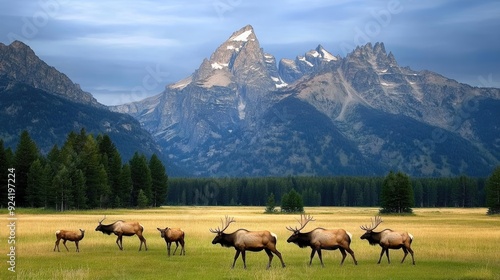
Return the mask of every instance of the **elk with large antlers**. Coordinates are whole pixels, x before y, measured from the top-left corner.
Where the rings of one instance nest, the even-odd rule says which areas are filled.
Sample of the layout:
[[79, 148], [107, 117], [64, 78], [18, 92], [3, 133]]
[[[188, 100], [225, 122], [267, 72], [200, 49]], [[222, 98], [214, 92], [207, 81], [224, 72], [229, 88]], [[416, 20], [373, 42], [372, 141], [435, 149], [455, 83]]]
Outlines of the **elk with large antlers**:
[[382, 257], [385, 251], [389, 263], [390, 263], [389, 254], [389, 249], [401, 249], [405, 252], [401, 263], [403, 263], [409, 251], [412, 257], [412, 262], [415, 266], [414, 253], [411, 246], [413, 240], [413, 236], [407, 232], [397, 232], [390, 229], [385, 229], [380, 232], [376, 232], [372, 231], [382, 222], [381, 216], [376, 216], [374, 220], [372, 220], [372, 226], [360, 226], [361, 229], [366, 231], [361, 237], [361, 239], [366, 239], [370, 245], [380, 245], [382, 249], [378, 263], [380, 264]]
[[316, 221], [310, 216], [301, 215], [301, 220], [299, 221], [300, 228], [285, 227], [294, 233], [287, 240], [288, 243], [294, 243], [300, 247], [300, 248], [311, 247], [312, 251], [310, 257], [309, 265], [311, 265], [314, 256], [317, 250], [322, 267], [324, 267], [322, 256], [322, 249], [329, 250], [334, 250], [339, 249], [342, 255], [341, 266], [346, 258], [346, 251], [352, 256], [355, 266], [357, 262], [353, 252], [350, 246], [352, 235], [343, 229], [335, 229], [329, 230], [322, 228], [318, 228], [306, 233], [299, 232], [311, 221]]
[[98, 222], [99, 223], [95, 230], [96, 231], [100, 231], [104, 234], [109, 234], [113, 233], [118, 236], [116, 242], [120, 250], [123, 250], [122, 240], [122, 236], [130, 236], [137, 235], [140, 240], [140, 244], [139, 251], [141, 251], [143, 242], [144, 244], [146, 252], [147, 250], [146, 240], [143, 236], [142, 232], [143, 234], [144, 227], [137, 222], [127, 222], [120, 220], [108, 225], [103, 225], [102, 222], [106, 217], [106, 215], [103, 219]]
[[273, 253], [279, 257], [282, 267], [286, 267], [281, 254], [276, 248], [277, 238], [275, 234], [268, 231], [249, 231], [245, 229], [240, 229], [230, 234], [223, 233], [229, 227], [227, 226], [236, 221], [231, 217], [226, 216], [225, 221], [222, 221], [222, 228], [212, 229], [210, 227], [210, 232], [217, 234], [215, 238], [213, 239], [212, 244], [216, 244], [218, 243], [225, 247], [235, 247], [236, 252], [232, 266], [233, 269], [241, 252], [244, 267], [246, 270], [246, 251], [252, 251], [257, 252], [263, 250], [266, 252], [269, 257], [269, 261], [267, 267], [269, 270], [273, 257]]

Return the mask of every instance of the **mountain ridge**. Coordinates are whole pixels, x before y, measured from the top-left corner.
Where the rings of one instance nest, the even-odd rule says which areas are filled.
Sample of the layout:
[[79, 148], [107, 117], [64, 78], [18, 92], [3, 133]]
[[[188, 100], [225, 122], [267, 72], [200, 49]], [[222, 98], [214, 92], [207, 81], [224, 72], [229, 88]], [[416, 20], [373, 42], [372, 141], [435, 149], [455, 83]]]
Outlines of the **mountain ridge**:
[[[171, 159], [179, 162], [185, 168], [193, 171], [196, 176], [268, 176], [291, 175], [380, 175], [390, 169], [398, 169], [416, 176], [448, 176], [466, 173], [482, 175], [500, 162], [496, 145], [489, 143], [483, 143], [480, 136], [487, 130], [474, 117], [477, 109], [463, 113], [473, 104], [487, 100], [500, 100], [500, 89], [471, 87], [430, 71], [415, 71], [408, 67], [399, 66], [393, 52], [387, 53], [383, 43], [368, 44], [357, 47], [345, 57], [334, 56], [320, 45], [293, 60], [284, 58], [276, 65], [275, 57], [261, 49], [253, 28], [248, 25], [230, 35], [199, 68], [188, 78], [167, 86], [164, 92], [145, 100], [113, 107], [110, 109], [130, 114], [139, 120], [155, 137]], [[456, 150], [470, 153], [459, 157], [442, 145], [441, 138], [436, 138], [435, 133], [456, 146]], [[304, 111], [311, 120], [305, 128], [302, 121]], [[222, 80], [226, 83], [207, 84], [207, 81]], [[343, 157], [343, 160], [329, 161], [329, 157]], [[314, 151], [317, 146], [322, 146], [325, 153]], [[489, 108], [489, 113], [495, 117], [500, 114]], [[228, 164], [227, 160], [247, 164]], [[398, 129], [392, 130], [385, 120]], [[359, 165], [372, 164], [371, 169]], [[468, 156], [474, 164], [467, 165]], [[336, 144], [330, 139], [337, 139], [341, 144]], [[358, 118], [361, 111], [366, 119]], [[378, 123], [371, 122], [370, 118], [378, 119]], [[411, 126], [410, 131], [400, 122]], [[497, 126], [492, 133], [500, 133]], [[326, 131], [320, 133], [322, 126]]]

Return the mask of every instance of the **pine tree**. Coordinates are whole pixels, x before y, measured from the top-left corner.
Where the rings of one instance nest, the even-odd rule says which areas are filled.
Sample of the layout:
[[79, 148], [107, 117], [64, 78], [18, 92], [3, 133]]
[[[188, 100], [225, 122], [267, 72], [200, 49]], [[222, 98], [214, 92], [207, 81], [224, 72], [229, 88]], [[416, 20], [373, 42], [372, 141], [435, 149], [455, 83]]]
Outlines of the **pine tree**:
[[[120, 190], [115, 195], [115, 201], [117, 201], [122, 204], [118, 207], [132, 207], [134, 204], [132, 200], [132, 196], [131, 196], [133, 185], [131, 176], [131, 169], [129, 164], [124, 164], [122, 168], [122, 170], [120, 178]], [[118, 199], [116, 197], [117, 195]]]
[[396, 174], [391, 171], [385, 178], [382, 186], [381, 195], [381, 205], [382, 209], [379, 211], [382, 213], [412, 213], [412, 208], [414, 205], [413, 189], [412, 188], [411, 182], [408, 176], [400, 172], [396, 173]]
[[145, 156], [140, 154], [136, 152], [130, 161], [131, 176], [132, 182], [132, 201], [134, 202], [134, 206], [136, 206], [139, 190], [142, 189], [149, 203], [152, 201], [152, 185], [151, 170], [149, 169], [148, 162]]
[[73, 204], [72, 181], [67, 168], [64, 165], [56, 174], [52, 180], [51, 186], [52, 188], [51, 193], [53, 198], [53, 202], [55, 205], [56, 210], [64, 211], [72, 208]]
[[489, 177], [486, 184], [486, 194], [488, 210], [487, 214], [491, 215], [494, 214], [500, 214], [500, 166], [497, 166]]
[[108, 135], [101, 135], [97, 137], [99, 152], [101, 156], [101, 162], [104, 166], [107, 175], [109, 188], [110, 188], [110, 197], [113, 203], [113, 204], [121, 204], [120, 199], [118, 199], [118, 203], [117, 202], [116, 198], [120, 196], [121, 187], [120, 185], [122, 166], [122, 160], [118, 150]]
[[168, 177], [166, 172], [165, 167], [161, 161], [156, 154], [153, 154], [150, 159], [149, 164], [149, 168], [151, 172], [152, 186], [152, 199], [151, 204], [155, 207], [163, 205], [167, 201], [168, 181]]
[[137, 202], [137, 206], [140, 208], [146, 208], [149, 204], [148, 198], [147, 197], [142, 189], [140, 189], [138, 193]]
[[27, 205], [27, 199], [26, 195], [28, 176], [29, 170], [32, 164], [39, 156], [39, 151], [34, 141], [32, 140], [27, 131], [23, 131], [20, 137], [20, 139], [15, 152], [15, 160], [16, 182], [16, 201], [18, 202], [18, 206], [23, 206]]
[[107, 174], [103, 164], [100, 161], [100, 156], [96, 140], [91, 135], [86, 136], [87, 141], [83, 144], [83, 148], [79, 156], [80, 168], [83, 172], [85, 176], [86, 187], [88, 202], [88, 206], [91, 208], [103, 207], [107, 201], [109, 193], [109, 188]]
[[288, 193], [283, 195], [281, 203], [281, 211], [284, 212], [291, 213], [295, 213], [299, 212], [300, 213], [304, 211], [303, 206], [303, 202], [302, 198], [299, 193], [296, 192], [294, 188]]
[[268, 198], [267, 201], [266, 206], [265, 213], [273, 213], [277, 211], [275, 209], [276, 205], [274, 197], [274, 193], [271, 193]]
[[82, 171], [83, 170], [75, 170], [75, 174], [73, 175], [74, 193], [74, 206], [78, 209], [86, 209], [87, 207], [86, 186], [85, 177]]
[[41, 160], [37, 158], [33, 163], [30, 168], [28, 175], [28, 184], [26, 192], [27, 202], [30, 207], [44, 207], [46, 199], [45, 196], [49, 193], [47, 192], [48, 184], [48, 174], [46, 174], [46, 168], [42, 164]]

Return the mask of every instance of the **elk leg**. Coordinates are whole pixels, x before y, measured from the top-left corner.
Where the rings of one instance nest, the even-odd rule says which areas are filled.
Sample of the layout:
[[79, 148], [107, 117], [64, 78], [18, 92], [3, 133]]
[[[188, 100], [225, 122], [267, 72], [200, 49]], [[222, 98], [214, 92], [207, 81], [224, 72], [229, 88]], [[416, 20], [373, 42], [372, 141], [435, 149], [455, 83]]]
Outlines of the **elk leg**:
[[355, 265], [357, 265], [357, 259], [356, 261], [355, 256], [353, 250], [349, 248], [345, 249], [352, 257]]
[[412, 258], [412, 264], [415, 265], [414, 257], [414, 253], [412, 249], [411, 248], [407, 248], [407, 249], [410, 253]]
[[171, 242], [167, 242], [167, 251], [169, 258], [170, 256], [171, 246]]
[[178, 247], [178, 241], [175, 241], [176, 247], [173, 253], [174, 256]]
[[64, 239], [63, 244], [66, 248], [69, 253], [69, 250], [67, 246], [66, 245], [67, 240], [65, 240]]
[[184, 240], [181, 240], [180, 242], [181, 246], [181, 250], [180, 255], [185, 255], [185, 251], [184, 246], [185, 245]]
[[318, 254], [320, 261], [320, 262], [323, 268], [324, 266], [322, 258], [322, 252], [320, 247], [319, 249], [317, 249]]
[[238, 258], [240, 254], [240, 252], [237, 248], [236, 253], [234, 257], [234, 260], [231, 268], [233, 269], [235, 265], [236, 261]]
[[386, 248], [386, 254], [388, 261], [389, 265], [390, 263], [389, 252], [389, 248]]
[[386, 249], [382, 247], [382, 250], [380, 254], [380, 257], [377, 264], [380, 264], [382, 258], [385, 250]]
[[139, 251], [143, 250], [142, 249], [142, 244], [144, 243], [145, 248], [146, 252], [148, 250], [147, 247], [146, 243], [146, 239], [141, 235], [139, 236], [138, 234], [138, 236], [140, 240], [140, 246]]
[[54, 252], [57, 246], [58, 252], [60, 252], [59, 248], [59, 244], [60, 240], [61, 239], [56, 240], [54, 248], [55, 249], [53, 250]]
[[266, 248], [265, 251], [267, 254], [269, 258], [269, 262], [267, 268], [268, 269], [270, 268], [273, 257], [274, 257], [271, 251], [271, 250]]
[[408, 253], [408, 250], [404, 247], [402, 247], [403, 252], [404, 250], [404, 255], [401, 261], [401, 263], [403, 263]]
[[310, 259], [309, 266], [311, 266], [313, 258], [316, 252], [316, 249], [314, 248], [312, 248], [311, 255], [310, 254]]
[[246, 251], [244, 250], [242, 250], [241, 253], [244, 266], [244, 269], [246, 269]]
[[277, 255], [281, 262], [283, 268], [286, 267], [286, 266], [282, 258], [282, 256], [280, 252], [275, 248], [271, 248], [273, 249], [269, 249], [276, 255]]
[[79, 240], [75, 241], [76, 247], [76, 252], [79, 252], [79, 241], [77, 241]]
[[341, 264], [339, 265], [343, 265], [345, 259], [347, 254], [346, 253], [344, 249], [343, 248], [339, 248], [340, 252], [341, 252], [342, 256]]
[[120, 235], [118, 235], [116, 242], [116, 243], [121, 251], [122, 249], [123, 251], [123, 248], [121, 244], [122, 242], [122, 236]]

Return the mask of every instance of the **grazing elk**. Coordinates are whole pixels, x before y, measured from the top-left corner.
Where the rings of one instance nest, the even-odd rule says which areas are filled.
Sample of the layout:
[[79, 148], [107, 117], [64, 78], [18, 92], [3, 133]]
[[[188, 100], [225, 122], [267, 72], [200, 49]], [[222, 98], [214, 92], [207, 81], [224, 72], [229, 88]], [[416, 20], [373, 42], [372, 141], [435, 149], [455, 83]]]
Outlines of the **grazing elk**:
[[184, 240], [185, 234], [183, 230], [179, 228], [172, 228], [166, 227], [165, 229], [157, 228], [158, 231], [160, 231], [161, 237], [164, 238], [167, 245], [168, 256], [170, 256], [170, 251], [172, 242], [175, 242], [176, 246], [175, 251], [174, 249], [173, 255], [175, 255], [179, 243], [181, 244], [181, 248], [180, 255], [185, 255], [185, 250], [184, 248], [185, 242]]
[[301, 220], [298, 221], [301, 227], [299, 228], [285, 227], [294, 233], [287, 240], [288, 243], [294, 243], [300, 247], [300, 248], [311, 247], [312, 251], [310, 257], [309, 265], [311, 265], [314, 256], [317, 250], [322, 267], [324, 267], [322, 256], [322, 249], [329, 250], [334, 250], [339, 249], [342, 255], [341, 266], [346, 258], [346, 251], [352, 256], [355, 266], [357, 262], [355, 258], [354, 253], [350, 247], [352, 235], [343, 229], [335, 229], [329, 230], [322, 228], [317, 228], [309, 232], [305, 233], [300, 232], [307, 224], [310, 221], [316, 221], [310, 216], [301, 215]]
[[144, 227], [137, 222], [127, 222], [120, 220], [108, 225], [103, 225], [102, 222], [106, 217], [105, 217], [97, 223], [99, 223], [95, 230], [96, 231], [100, 231], [104, 234], [109, 234], [113, 233], [118, 236], [116, 242], [120, 250], [123, 250], [122, 240], [122, 236], [130, 236], [137, 235], [140, 240], [140, 244], [139, 251], [141, 251], [143, 242], [144, 244], [146, 252], [147, 250], [146, 240], [143, 236], [142, 232], [143, 234]]
[[57, 246], [58, 253], [59, 252], [60, 252], [59, 248], [59, 244], [61, 239], [63, 240], [63, 244], [66, 248], [68, 252], [69, 251], [68, 247], [66, 245], [66, 241], [74, 241], [76, 245], [76, 252], [79, 252], [79, 241], [83, 239], [84, 238], [85, 230], [79, 229], [81, 233], [78, 233], [74, 231], [62, 230], [58, 230], [55, 232], [56, 238], [57, 239], [55, 243], [54, 252]]
[[226, 216], [225, 218], [225, 222], [222, 222], [222, 229], [219, 228], [215, 229], [210, 229], [210, 232], [217, 234], [215, 238], [213, 239], [212, 244], [216, 244], [218, 243], [225, 247], [234, 247], [236, 251], [233, 263], [231, 268], [234, 268], [236, 261], [241, 253], [245, 270], [246, 268], [246, 251], [259, 252], [257, 251], [265, 250], [269, 258], [267, 269], [270, 268], [273, 257], [272, 253], [276, 254], [279, 258], [283, 267], [286, 267], [281, 254], [276, 248], [277, 238], [275, 234], [268, 231], [249, 231], [245, 229], [240, 229], [230, 234], [223, 233], [231, 223], [235, 222], [235, 220]]
[[397, 232], [390, 229], [385, 229], [380, 232], [376, 232], [372, 231], [382, 222], [381, 216], [376, 216], [374, 220], [372, 220], [372, 226], [360, 226], [361, 229], [366, 231], [361, 237], [361, 239], [366, 239], [370, 245], [380, 245], [382, 249], [378, 263], [379, 265], [385, 250], [388, 261], [390, 264], [389, 253], [389, 249], [402, 249], [404, 252], [404, 256], [401, 263], [403, 263], [409, 251], [412, 257], [412, 261], [413, 265], [415, 265], [413, 249], [412, 251], [411, 246], [413, 240], [413, 236], [406, 232]]

